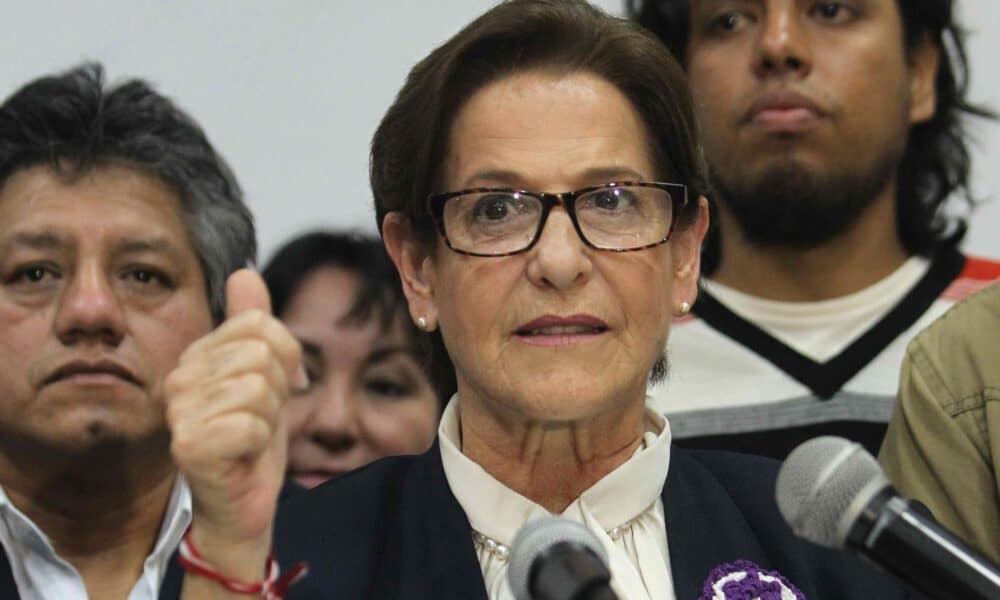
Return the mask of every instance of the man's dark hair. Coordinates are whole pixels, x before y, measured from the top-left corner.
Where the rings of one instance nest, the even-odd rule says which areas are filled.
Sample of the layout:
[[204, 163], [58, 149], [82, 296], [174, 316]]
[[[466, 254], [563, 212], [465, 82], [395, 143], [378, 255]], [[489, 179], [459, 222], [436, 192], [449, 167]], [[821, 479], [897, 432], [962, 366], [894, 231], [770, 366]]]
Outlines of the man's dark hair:
[[131, 168], [162, 181], [177, 193], [183, 207], [188, 236], [201, 264], [213, 318], [221, 322], [225, 308], [225, 281], [230, 273], [255, 261], [256, 247], [253, 221], [231, 169], [211, 145], [201, 128], [168, 98], [155, 92], [146, 82], [134, 78], [106, 88], [103, 67], [97, 63], [87, 63], [61, 74], [35, 79], [14, 93], [0, 107], [0, 188], [14, 172], [42, 165], [69, 182], [100, 168], [115, 166]]
[[[535, 71], [557, 75], [590, 73], [614, 85], [633, 106], [646, 129], [656, 179], [686, 184], [690, 199], [707, 194], [707, 175], [697, 142], [696, 124], [691, 97], [683, 69], [654, 36], [626, 20], [610, 16], [582, 0], [508, 0], [486, 12], [419, 62], [410, 72], [405, 83], [377, 129], [372, 142], [370, 176], [379, 228], [388, 212], [400, 211], [408, 218], [415, 235], [429, 246], [435, 242], [436, 230], [426, 204], [429, 193], [441, 191], [441, 172], [453, 123], [465, 102], [478, 90], [513, 74]], [[690, 202], [684, 214], [675, 216], [678, 230], [691, 223], [698, 213], [698, 202]], [[666, 369], [662, 358], [653, 368], [652, 379], [662, 378]], [[444, 350], [439, 332], [432, 335], [435, 352]]]
[[[934, 117], [911, 127], [907, 145], [898, 169], [897, 198], [897, 229], [903, 246], [912, 254], [929, 255], [940, 247], [958, 245], [967, 231], [967, 220], [959, 216], [950, 216], [942, 209], [950, 195], [957, 193], [972, 208], [976, 203], [969, 186], [971, 163], [966, 130], [963, 121], [966, 116], [994, 118], [993, 111], [968, 101], [969, 66], [966, 53], [964, 32], [954, 19], [953, 0], [897, 0], [904, 31], [904, 43], [908, 55], [928, 40], [940, 47], [941, 58], [935, 84], [937, 105]], [[689, 32], [689, 0], [626, 0], [627, 15], [656, 34], [681, 62], [685, 64]], [[717, 262], [718, 242], [710, 237], [706, 241], [703, 263], [707, 272]]]
[[[334, 267], [345, 270], [358, 279], [359, 287], [351, 308], [341, 320], [346, 323], [361, 325], [372, 319], [378, 319], [381, 330], [389, 329], [396, 319], [403, 315], [404, 333], [419, 347], [422, 336], [407, 316], [407, 306], [398, 274], [379, 239], [373, 236], [354, 232], [315, 231], [300, 235], [287, 242], [276, 251], [261, 273], [270, 293], [273, 311], [278, 318], [282, 318], [288, 305], [306, 278], [319, 268]], [[425, 360], [423, 365], [442, 404], [455, 392], [454, 372], [450, 362], [437, 362], [433, 364]]]

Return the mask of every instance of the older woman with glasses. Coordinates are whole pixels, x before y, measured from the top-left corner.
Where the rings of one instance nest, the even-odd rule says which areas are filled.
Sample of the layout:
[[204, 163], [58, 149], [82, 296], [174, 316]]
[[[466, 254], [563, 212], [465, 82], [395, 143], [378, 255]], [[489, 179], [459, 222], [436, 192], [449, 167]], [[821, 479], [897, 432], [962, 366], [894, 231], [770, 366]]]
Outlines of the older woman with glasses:
[[[776, 465], [764, 459], [673, 449], [668, 422], [645, 406], [646, 382], [665, 373], [664, 347], [672, 319], [695, 301], [700, 245], [709, 221], [691, 103], [682, 71], [655, 39], [579, 0], [512, 0], [487, 12], [416, 65], [374, 136], [370, 174], [385, 246], [399, 270], [413, 322], [444, 345], [455, 366], [458, 390], [444, 411], [435, 445], [424, 455], [385, 459], [284, 503], [274, 526], [277, 555], [285, 562], [307, 561], [311, 573], [288, 591], [291, 598], [513, 598], [507, 579], [509, 548], [518, 530], [532, 519], [554, 514], [583, 524], [606, 550], [614, 592], [627, 599], [762, 598], [896, 598], [901, 592], [851, 559], [796, 540], [779, 516], [772, 497]], [[209, 531], [253, 529], [261, 512], [229, 510], [213, 498]], [[242, 460], [264, 464], [267, 450], [243, 454]], [[224, 553], [206, 554], [206, 561], [225, 560]]]

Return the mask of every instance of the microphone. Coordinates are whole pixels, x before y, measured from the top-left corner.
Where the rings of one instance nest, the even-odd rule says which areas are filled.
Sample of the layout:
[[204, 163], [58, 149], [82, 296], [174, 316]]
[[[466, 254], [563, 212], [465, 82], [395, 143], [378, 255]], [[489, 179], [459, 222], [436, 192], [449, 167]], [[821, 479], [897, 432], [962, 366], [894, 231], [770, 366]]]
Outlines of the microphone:
[[516, 600], [618, 600], [610, 586], [610, 573], [606, 565], [607, 556], [598, 539], [582, 524], [564, 518], [546, 517], [528, 523], [517, 533], [511, 547], [508, 572], [508, 580]]
[[825, 436], [807, 441], [791, 452], [779, 471], [776, 486], [776, 497], [779, 511], [797, 535], [817, 544], [834, 548], [850, 548], [882, 567], [921, 594], [937, 600], [995, 600], [1000, 598], [1000, 570], [937, 523], [923, 504], [900, 497], [890, 484], [875, 459], [861, 445], [841, 438]]

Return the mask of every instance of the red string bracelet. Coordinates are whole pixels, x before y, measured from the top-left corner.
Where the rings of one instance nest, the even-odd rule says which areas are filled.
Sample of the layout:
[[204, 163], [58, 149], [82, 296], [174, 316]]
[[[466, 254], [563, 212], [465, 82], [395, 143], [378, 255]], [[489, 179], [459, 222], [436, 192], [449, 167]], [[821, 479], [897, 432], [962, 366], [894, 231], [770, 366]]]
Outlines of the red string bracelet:
[[283, 600], [288, 588], [308, 573], [307, 563], [297, 563], [288, 574], [281, 575], [279, 566], [273, 555], [269, 553], [263, 581], [253, 583], [249, 583], [226, 577], [204, 559], [191, 540], [191, 532], [190, 527], [180, 542], [178, 562], [183, 569], [216, 582], [229, 591], [237, 594], [258, 596], [263, 600]]

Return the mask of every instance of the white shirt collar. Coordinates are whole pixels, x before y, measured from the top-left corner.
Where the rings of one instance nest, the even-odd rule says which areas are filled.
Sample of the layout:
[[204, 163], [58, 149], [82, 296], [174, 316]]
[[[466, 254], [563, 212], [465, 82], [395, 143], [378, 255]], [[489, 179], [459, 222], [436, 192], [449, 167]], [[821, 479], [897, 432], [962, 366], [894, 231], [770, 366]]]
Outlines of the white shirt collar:
[[[6, 554], [19, 593], [24, 600], [87, 600], [85, 586], [78, 572], [66, 561], [57, 555], [47, 535], [43, 532], [14, 505], [0, 485], [0, 541]], [[191, 522], [192, 502], [190, 489], [183, 477], [177, 476], [153, 551], [145, 560], [143, 572], [130, 593], [128, 600], [156, 600], [171, 556]]]
[[841, 297], [816, 302], [790, 302], [765, 299], [750, 295], [708, 279], [701, 281], [702, 286], [722, 304], [737, 315], [759, 327], [789, 347], [817, 362], [825, 362], [839, 354], [870, 329], [902, 300], [926, 274], [931, 264], [926, 258], [913, 256], [885, 278], [866, 288]]
[[[669, 466], [671, 437], [669, 425], [664, 416], [647, 409], [647, 430], [643, 437], [643, 443], [631, 458], [582, 493], [561, 515], [584, 524], [595, 534], [608, 552], [613, 586], [621, 597], [671, 599], [673, 592], [661, 497]], [[550, 515], [546, 509], [501, 483], [461, 452], [461, 436], [457, 395], [449, 403], [442, 416], [438, 434], [443, 466], [449, 486], [468, 518], [472, 529], [496, 542], [509, 547], [519, 529], [530, 520]], [[506, 580], [506, 565], [479, 551], [479, 558], [490, 600], [512, 598]], [[625, 534], [608, 535], [619, 527]]]

